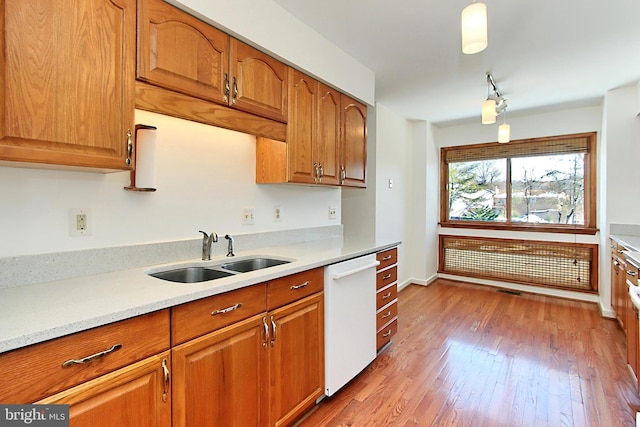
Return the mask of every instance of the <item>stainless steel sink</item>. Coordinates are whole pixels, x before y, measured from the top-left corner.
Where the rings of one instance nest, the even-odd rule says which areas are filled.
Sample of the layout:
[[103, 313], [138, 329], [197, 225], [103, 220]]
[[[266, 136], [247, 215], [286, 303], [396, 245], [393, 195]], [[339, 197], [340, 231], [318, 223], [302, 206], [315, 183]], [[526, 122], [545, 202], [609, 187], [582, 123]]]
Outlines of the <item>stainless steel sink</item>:
[[232, 271], [237, 272], [249, 272], [266, 268], [284, 264], [288, 263], [291, 261], [269, 258], [258, 257], [226, 263], [220, 266], [221, 268]]
[[154, 273], [149, 273], [150, 276], [173, 282], [186, 283], [194, 283], [212, 280], [233, 275], [233, 273], [224, 271], [216, 270], [204, 267], [186, 267]]

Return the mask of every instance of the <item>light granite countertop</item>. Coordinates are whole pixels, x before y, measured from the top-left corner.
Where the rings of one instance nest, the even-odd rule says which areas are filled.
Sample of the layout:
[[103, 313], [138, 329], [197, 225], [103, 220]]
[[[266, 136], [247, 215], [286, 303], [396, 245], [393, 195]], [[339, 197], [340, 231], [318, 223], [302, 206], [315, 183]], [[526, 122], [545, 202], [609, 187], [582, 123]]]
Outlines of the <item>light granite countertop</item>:
[[640, 266], [640, 236], [630, 235], [615, 235], [613, 234], [609, 236], [611, 238], [628, 249], [627, 251], [623, 251], [622, 253], [627, 260], [629, 260], [636, 265]]
[[265, 247], [255, 250], [236, 253], [235, 260], [256, 256], [267, 256], [293, 260], [290, 263], [205, 282], [187, 284], [170, 282], [149, 276], [145, 272], [160, 267], [221, 264], [230, 260], [223, 255], [214, 256], [211, 261], [191, 260], [173, 263], [134, 268], [113, 272], [0, 289], [0, 299], [2, 306], [0, 313], [0, 353], [132, 317], [277, 278], [387, 249], [399, 245], [398, 241], [383, 242], [365, 238], [344, 238], [340, 237], [281, 246]]

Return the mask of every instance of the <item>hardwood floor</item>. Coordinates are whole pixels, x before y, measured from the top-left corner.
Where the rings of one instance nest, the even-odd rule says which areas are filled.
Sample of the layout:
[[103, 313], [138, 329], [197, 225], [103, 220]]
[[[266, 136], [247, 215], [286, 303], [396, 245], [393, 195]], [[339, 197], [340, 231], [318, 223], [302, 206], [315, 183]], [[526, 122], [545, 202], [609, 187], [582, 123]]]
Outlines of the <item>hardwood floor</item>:
[[635, 413], [640, 410], [640, 401], [632, 375], [626, 364], [624, 335], [614, 320], [601, 318], [597, 305], [528, 294], [516, 295], [500, 292], [493, 288], [440, 279], [427, 287], [410, 285], [399, 294], [399, 328], [392, 345], [384, 352], [360, 375], [333, 397], [325, 399], [298, 425], [302, 427], [323, 426], [542, 426], [635, 426]]

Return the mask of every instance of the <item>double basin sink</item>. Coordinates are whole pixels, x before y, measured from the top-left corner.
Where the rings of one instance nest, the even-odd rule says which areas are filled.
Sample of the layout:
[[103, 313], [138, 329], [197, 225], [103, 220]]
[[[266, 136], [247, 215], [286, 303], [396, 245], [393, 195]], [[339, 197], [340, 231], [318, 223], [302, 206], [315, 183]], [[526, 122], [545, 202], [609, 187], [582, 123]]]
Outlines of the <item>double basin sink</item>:
[[181, 283], [194, 283], [208, 281], [226, 277], [241, 273], [249, 272], [271, 267], [288, 263], [292, 261], [273, 258], [261, 257], [254, 257], [241, 260], [206, 266], [193, 266], [177, 267], [161, 271], [150, 271], [146, 273], [150, 276], [169, 281]]

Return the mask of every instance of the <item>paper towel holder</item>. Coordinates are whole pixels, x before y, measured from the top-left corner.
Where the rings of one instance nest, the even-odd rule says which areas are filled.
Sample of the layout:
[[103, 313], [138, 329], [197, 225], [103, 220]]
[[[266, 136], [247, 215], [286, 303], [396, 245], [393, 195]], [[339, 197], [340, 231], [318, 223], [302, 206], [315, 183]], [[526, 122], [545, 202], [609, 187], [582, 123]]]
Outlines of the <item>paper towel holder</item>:
[[141, 188], [136, 186], [136, 175], [137, 150], [138, 146], [137, 141], [138, 130], [150, 130], [154, 131], [157, 130], [157, 127], [148, 125], [140, 124], [135, 124], [134, 144], [134, 148], [132, 156], [133, 158], [131, 164], [132, 164], [132, 168], [130, 172], [130, 186], [123, 187], [125, 190], [137, 192], [155, 192], [157, 188], [153, 188], [145, 187]]

